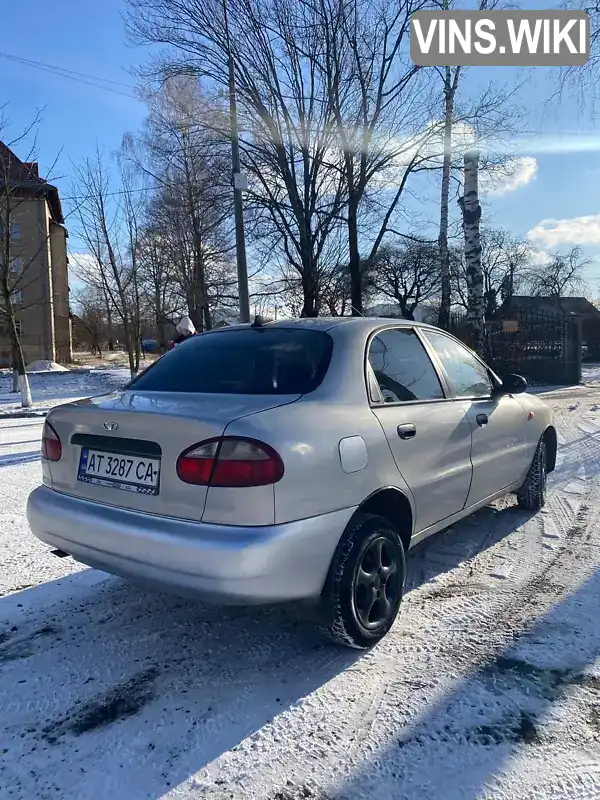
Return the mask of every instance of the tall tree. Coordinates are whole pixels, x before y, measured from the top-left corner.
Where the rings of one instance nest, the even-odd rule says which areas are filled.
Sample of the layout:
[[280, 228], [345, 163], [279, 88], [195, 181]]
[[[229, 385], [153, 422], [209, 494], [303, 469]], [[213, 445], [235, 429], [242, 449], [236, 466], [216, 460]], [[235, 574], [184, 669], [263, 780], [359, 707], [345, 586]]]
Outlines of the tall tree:
[[[443, 153], [441, 183], [440, 214], [440, 221], [438, 241], [440, 265], [441, 293], [438, 322], [441, 328], [446, 329], [449, 323], [451, 303], [451, 292], [450, 255], [448, 238], [449, 220], [449, 202], [452, 160], [452, 136], [455, 98], [459, 83], [461, 66], [454, 67], [446, 66], [443, 70], [443, 92], [444, 112]], [[444, 8], [449, 4], [444, 0]]]
[[144, 223], [140, 238], [139, 267], [140, 280], [156, 333], [160, 350], [166, 350], [168, 345], [167, 328], [169, 322], [189, 311], [185, 295], [181, 290], [181, 283], [178, 279], [179, 270], [173, 264], [181, 265], [182, 255], [172, 242], [170, 236], [170, 227], [162, 228], [159, 221], [152, 216], [154, 200], [150, 205], [150, 212]]
[[110, 308], [114, 310], [123, 329], [131, 376], [135, 376], [139, 370], [140, 352], [140, 291], [138, 270], [140, 201], [127, 169], [120, 168], [118, 180], [114, 181], [111, 172], [104, 163], [101, 152], [97, 151], [95, 157], [86, 159], [75, 168], [75, 186], [72, 193], [77, 199], [74, 214], [79, 223], [79, 234], [93, 257], [79, 273], [79, 277], [89, 285], [97, 287], [109, 300]]
[[[442, 88], [443, 128], [440, 199], [440, 219], [438, 240], [441, 280], [441, 297], [437, 324], [444, 329], [448, 326], [451, 304], [451, 272], [449, 238], [449, 206], [451, 178], [455, 157], [455, 137], [462, 158], [465, 149], [485, 148], [487, 161], [494, 167], [499, 162], [509, 163], [510, 159], [503, 154], [493, 152], [502, 137], [514, 133], [522, 114], [521, 110], [511, 105], [511, 101], [520, 87], [520, 81], [506, 89], [491, 83], [477, 95], [471, 95], [461, 101], [460, 91], [466, 72], [462, 66], [434, 67], [440, 79]], [[479, 11], [490, 10], [498, 7], [500, 0], [478, 0], [477, 7]], [[453, 6], [453, 0], [440, 0], [443, 10], [450, 10]], [[480, 169], [485, 165], [480, 162]]]
[[[511, 235], [506, 229], [482, 227], [480, 234], [481, 246], [481, 266], [483, 282], [484, 312], [486, 319], [494, 315], [502, 303], [517, 293], [525, 281], [525, 276], [529, 268], [533, 248], [525, 238]], [[450, 251], [453, 302], [467, 309], [468, 297], [464, 253], [453, 247]]]
[[229, 261], [232, 248], [232, 205], [229, 184], [229, 158], [226, 147], [214, 130], [220, 112], [203, 92], [197, 81], [191, 75], [168, 79], [157, 92], [148, 92], [149, 113], [140, 136], [128, 133], [124, 139], [123, 155], [142, 172], [155, 190], [152, 212], [154, 230], [160, 223], [160, 229], [174, 244], [171, 254], [172, 267], [183, 288], [190, 316], [198, 330], [212, 328], [210, 272]]
[[97, 286], [84, 285], [74, 298], [74, 306], [86, 334], [85, 338], [89, 344], [92, 355], [97, 355], [102, 359], [102, 350], [107, 337], [107, 327], [104, 297]]
[[555, 252], [546, 262], [528, 269], [526, 277], [532, 294], [540, 296], [559, 298], [572, 295], [578, 292], [584, 292], [586, 287], [583, 275], [585, 267], [592, 263], [590, 259], [584, 256], [581, 247], [575, 246], [566, 253]]
[[[170, 44], [171, 48], [153, 74], [166, 75], [183, 73], [204, 76], [225, 90], [228, 82], [228, 57], [233, 56], [240, 125], [240, 149], [244, 169], [249, 173], [248, 207], [250, 218], [249, 232], [271, 247], [279, 248], [298, 275], [303, 291], [303, 315], [314, 316], [319, 311], [320, 258], [328, 233], [338, 225], [343, 189], [339, 166], [335, 163], [334, 132], [331, 104], [318, 67], [324, 45], [314, 3], [296, 3], [291, 0], [240, 0], [228, 6], [229, 40], [226, 36], [222, 0], [208, 0], [202, 3], [173, 0], [129, 0], [129, 27], [138, 42]], [[227, 116], [223, 114], [219, 126], [224, 139], [227, 134]]]
[[439, 296], [440, 287], [439, 261], [437, 248], [434, 244], [412, 241], [408, 241], [399, 246], [385, 245], [381, 247], [373, 263], [372, 281], [379, 294], [396, 302], [404, 318], [413, 320], [415, 311], [423, 302], [430, 301]]
[[405, 0], [396, 4], [378, 0], [314, 0], [319, 3], [321, 23], [320, 34], [326, 42], [322, 65], [328, 95], [332, 100], [336, 124], [337, 144], [343, 158], [346, 203], [345, 210], [347, 231], [352, 313], [362, 315], [364, 267], [372, 263], [387, 234], [393, 230], [393, 221], [409, 177], [424, 161], [424, 149], [436, 131], [430, 126], [429, 87], [428, 71], [422, 71], [409, 60], [407, 52], [408, 33], [411, 14], [432, 4], [422, 0]]

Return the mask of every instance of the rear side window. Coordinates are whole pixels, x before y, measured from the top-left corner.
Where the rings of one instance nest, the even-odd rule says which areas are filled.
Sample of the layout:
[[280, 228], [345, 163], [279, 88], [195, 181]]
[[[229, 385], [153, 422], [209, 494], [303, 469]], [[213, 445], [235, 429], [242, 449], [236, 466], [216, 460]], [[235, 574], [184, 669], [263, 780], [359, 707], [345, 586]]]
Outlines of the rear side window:
[[241, 329], [197, 335], [170, 351], [132, 382], [130, 388], [142, 391], [270, 395], [303, 394], [311, 392], [322, 382], [330, 362], [333, 344], [331, 337], [322, 331], [275, 328], [261, 330]]
[[383, 331], [372, 339], [369, 351], [369, 360], [378, 383], [384, 402], [393, 403], [419, 400], [442, 399], [444, 395], [439, 379], [431, 361], [421, 342], [413, 330], [400, 328]]

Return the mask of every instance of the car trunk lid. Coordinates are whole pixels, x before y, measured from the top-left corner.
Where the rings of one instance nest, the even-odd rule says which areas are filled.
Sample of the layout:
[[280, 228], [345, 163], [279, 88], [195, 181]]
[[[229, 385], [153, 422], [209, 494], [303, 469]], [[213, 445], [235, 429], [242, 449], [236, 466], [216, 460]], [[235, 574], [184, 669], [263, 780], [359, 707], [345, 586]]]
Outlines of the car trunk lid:
[[201, 520], [208, 487], [185, 484], [176, 474], [176, 460], [183, 451], [195, 444], [222, 435], [228, 424], [236, 419], [295, 401], [301, 395], [238, 395], [127, 391], [80, 401], [56, 408], [47, 417], [62, 442], [62, 456], [58, 462], [47, 462], [54, 490], [81, 498], [129, 509], [186, 519]]

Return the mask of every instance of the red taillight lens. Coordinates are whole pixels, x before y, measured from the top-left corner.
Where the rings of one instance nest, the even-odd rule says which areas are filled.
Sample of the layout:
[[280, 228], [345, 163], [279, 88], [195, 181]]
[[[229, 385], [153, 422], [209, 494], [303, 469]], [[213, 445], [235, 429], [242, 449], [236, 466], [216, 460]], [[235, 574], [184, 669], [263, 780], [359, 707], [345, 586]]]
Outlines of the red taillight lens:
[[62, 455], [62, 445], [58, 435], [50, 423], [46, 421], [43, 428], [41, 446], [41, 457], [46, 460], [55, 462], [59, 461]]
[[234, 437], [222, 437], [200, 443], [182, 453], [177, 462], [177, 474], [182, 481], [192, 484], [215, 487], [251, 487], [274, 484], [280, 480], [284, 473], [283, 463], [279, 455], [269, 446], [256, 440]]

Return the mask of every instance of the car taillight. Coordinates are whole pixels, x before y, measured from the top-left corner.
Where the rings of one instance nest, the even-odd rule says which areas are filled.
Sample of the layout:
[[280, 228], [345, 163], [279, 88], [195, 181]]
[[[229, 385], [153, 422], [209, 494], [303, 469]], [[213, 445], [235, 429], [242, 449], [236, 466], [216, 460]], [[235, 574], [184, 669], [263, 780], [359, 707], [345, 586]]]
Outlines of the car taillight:
[[50, 423], [46, 421], [43, 428], [41, 446], [41, 457], [46, 460], [53, 462], [59, 461], [62, 455], [62, 445], [58, 435]]
[[178, 476], [184, 482], [197, 485], [216, 487], [253, 487], [273, 484], [279, 481], [284, 473], [284, 465], [279, 455], [268, 445], [256, 440], [238, 437], [221, 437], [199, 443], [185, 451], [178, 458], [176, 467]]

